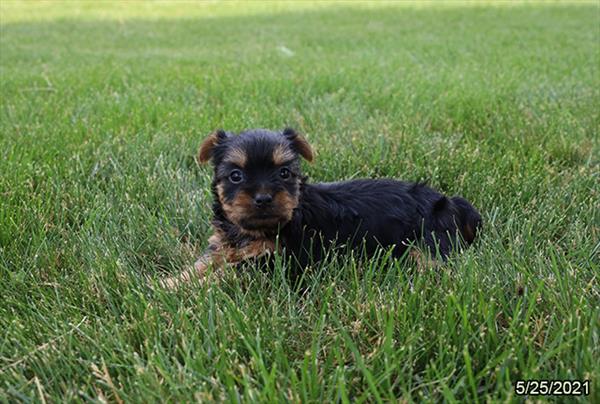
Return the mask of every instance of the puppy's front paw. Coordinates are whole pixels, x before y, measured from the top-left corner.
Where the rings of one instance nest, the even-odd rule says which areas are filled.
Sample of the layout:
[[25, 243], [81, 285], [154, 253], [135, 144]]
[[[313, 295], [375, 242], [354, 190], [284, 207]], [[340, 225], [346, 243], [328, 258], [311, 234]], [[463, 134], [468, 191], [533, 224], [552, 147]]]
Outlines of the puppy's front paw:
[[204, 255], [195, 262], [193, 267], [188, 269], [184, 271], [180, 274], [175, 276], [169, 277], [160, 281], [161, 288], [172, 290], [176, 289], [185, 283], [188, 283], [194, 279], [197, 279], [198, 281], [202, 281], [206, 275], [207, 269], [211, 262], [210, 257], [206, 255]]
[[160, 284], [161, 288], [166, 289], [172, 290], [176, 288], [179, 284], [178, 279], [175, 277], [169, 277], [169, 278], [161, 280], [159, 284]]

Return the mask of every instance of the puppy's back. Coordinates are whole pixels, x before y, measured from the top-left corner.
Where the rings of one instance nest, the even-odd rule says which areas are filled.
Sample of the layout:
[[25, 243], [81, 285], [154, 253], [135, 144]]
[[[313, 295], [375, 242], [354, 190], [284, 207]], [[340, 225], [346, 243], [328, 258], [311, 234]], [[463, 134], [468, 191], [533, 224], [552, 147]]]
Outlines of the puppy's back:
[[361, 179], [331, 183], [306, 184], [299, 211], [301, 223], [298, 228], [307, 227], [322, 235], [327, 239], [350, 240], [355, 244], [365, 240], [369, 251], [374, 250], [379, 246], [396, 245], [395, 255], [402, 255], [408, 242], [423, 240], [433, 254], [439, 253], [444, 258], [455, 248], [462, 238], [467, 245], [472, 243], [478, 230], [481, 226], [481, 217], [475, 208], [462, 197], [447, 197], [425, 184], [404, 182], [390, 179]]

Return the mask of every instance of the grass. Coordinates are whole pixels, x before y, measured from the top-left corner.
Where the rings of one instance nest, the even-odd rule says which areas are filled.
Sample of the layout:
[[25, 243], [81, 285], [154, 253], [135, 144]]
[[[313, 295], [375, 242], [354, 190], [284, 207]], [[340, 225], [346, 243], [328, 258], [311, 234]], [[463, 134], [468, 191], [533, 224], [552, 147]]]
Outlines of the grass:
[[[600, 78], [600, 17], [597, 3], [462, 4], [254, 3], [249, 4], [14, 2], [5, 0], [0, 3], [0, 386], [0, 401], [186, 401], [195, 400], [340, 402], [419, 401], [519, 401], [513, 386], [517, 379], [591, 379], [591, 395], [577, 400], [600, 400], [599, 176]], [[317, 152], [317, 162], [304, 168], [315, 182], [358, 177], [388, 177], [427, 181], [442, 191], [467, 197], [482, 211], [486, 230], [476, 245], [441, 268], [424, 271], [389, 259], [384, 253], [369, 262], [349, 258], [306, 271], [308, 289], [302, 294], [287, 284], [284, 264], [271, 274], [252, 269], [227, 275], [221, 282], [169, 292], [149, 289], [145, 281], [180, 271], [202, 252], [210, 231], [210, 168], [197, 166], [193, 159], [201, 139], [213, 129], [280, 128], [290, 124], [305, 133]]]

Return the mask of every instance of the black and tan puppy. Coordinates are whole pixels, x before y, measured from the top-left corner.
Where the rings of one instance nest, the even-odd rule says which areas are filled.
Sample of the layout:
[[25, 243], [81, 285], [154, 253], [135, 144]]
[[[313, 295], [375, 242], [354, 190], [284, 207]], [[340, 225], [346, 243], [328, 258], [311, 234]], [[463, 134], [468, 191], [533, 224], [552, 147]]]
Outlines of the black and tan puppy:
[[245, 131], [238, 136], [220, 130], [212, 134], [201, 144], [198, 159], [203, 163], [211, 160], [214, 166], [213, 193], [213, 220], [214, 234], [210, 237], [207, 252], [195, 263], [195, 268], [165, 281], [167, 286], [175, 286], [197, 274], [202, 274], [210, 264], [218, 268], [227, 263], [234, 264], [273, 252], [277, 248], [291, 255], [296, 266], [300, 268], [320, 260], [326, 251], [340, 245], [359, 249], [371, 256], [378, 247], [391, 248], [394, 256], [400, 257], [415, 244], [428, 248], [432, 254], [446, 258], [451, 251], [461, 244], [471, 244], [481, 225], [481, 218], [477, 210], [466, 200], [460, 197], [449, 198], [422, 184], [402, 182], [388, 179], [351, 181], [313, 184], [307, 183], [300, 170], [300, 156], [311, 162], [314, 155], [307, 141], [292, 129], [276, 132], [260, 129]]

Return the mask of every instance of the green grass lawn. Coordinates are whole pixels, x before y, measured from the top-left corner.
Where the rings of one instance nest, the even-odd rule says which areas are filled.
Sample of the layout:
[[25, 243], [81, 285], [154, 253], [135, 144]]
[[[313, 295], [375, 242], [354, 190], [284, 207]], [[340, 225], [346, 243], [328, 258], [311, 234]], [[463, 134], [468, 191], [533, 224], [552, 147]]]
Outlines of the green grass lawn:
[[[213, 400], [329, 402], [412, 400], [518, 401], [513, 386], [517, 379], [591, 379], [591, 395], [580, 400], [600, 400], [600, 157], [600, 11], [598, 3], [517, 5], [262, 3], [249, 4], [16, 2], [1, 0], [0, 14], [0, 402], [17, 400], [45, 402], [100, 400], [122, 402]], [[426, 181], [447, 194], [462, 194], [481, 210], [486, 229], [475, 246], [438, 269], [424, 270], [380, 256], [370, 261], [349, 258], [327, 262], [306, 272], [307, 290], [298, 291], [288, 284], [283, 264], [272, 274], [251, 268], [216, 281], [171, 292], [149, 289], [146, 281], [179, 272], [200, 254], [210, 233], [210, 168], [196, 165], [195, 156], [200, 140], [213, 129], [282, 128], [289, 124], [307, 135], [318, 156], [305, 170], [314, 182], [373, 176]]]

